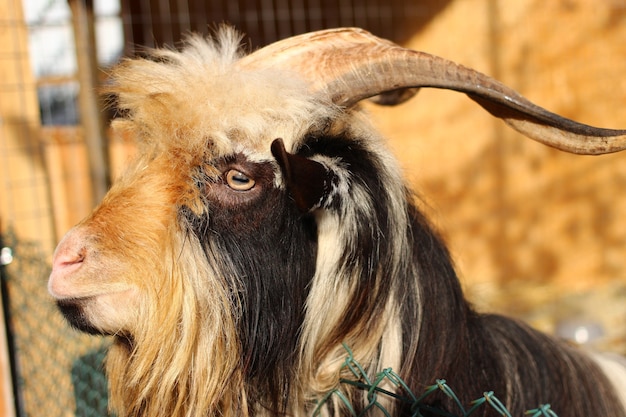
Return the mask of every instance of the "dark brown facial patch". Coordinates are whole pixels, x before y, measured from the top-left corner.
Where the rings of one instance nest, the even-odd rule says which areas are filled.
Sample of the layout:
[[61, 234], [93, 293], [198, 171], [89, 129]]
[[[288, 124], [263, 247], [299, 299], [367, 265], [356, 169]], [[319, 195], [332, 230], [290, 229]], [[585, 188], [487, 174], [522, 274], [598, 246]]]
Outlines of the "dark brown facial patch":
[[[262, 226], [262, 222], [272, 217], [270, 212], [273, 208], [268, 202], [272, 201], [271, 196], [277, 193], [274, 182], [275, 176], [274, 166], [269, 162], [255, 162], [249, 161], [244, 154], [236, 154], [217, 161], [214, 165], [218, 173], [216, 177], [211, 178], [203, 186], [205, 197], [208, 203], [209, 216], [219, 223], [222, 219], [238, 230], [253, 231], [257, 228]], [[236, 171], [253, 183], [251, 188], [242, 190], [232, 186], [229, 177], [233, 176], [232, 171]]]

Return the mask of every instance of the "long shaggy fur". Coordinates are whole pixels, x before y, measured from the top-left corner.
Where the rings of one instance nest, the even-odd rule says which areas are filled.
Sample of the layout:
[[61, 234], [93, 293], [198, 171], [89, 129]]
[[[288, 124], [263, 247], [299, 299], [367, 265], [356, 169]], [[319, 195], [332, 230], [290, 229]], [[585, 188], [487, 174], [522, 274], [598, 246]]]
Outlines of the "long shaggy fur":
[[[309, 415], [322, 395], [339, 387], [359, 411], [366, 405], [364, 393], [339, 384], [340, 378], [352, 376], [343, 366], [347, 346], [370, 374], [392, 367], [416, 394], [439, 378], [449, 380], [464, 404], [492, 389], [515, 416], [546, 402], [561, 416], [621, 416], [625, 414], [614, 388], [593, 359], [579, 349], [545, 336], [520, 323], [498, 316], [477, 314], [465, 300], [446, 247], [419, 211], [396, 162], [359, 109], [337, 109], [326, 96], [310, 94], [306, 82], [293, 74], [272, 70], [242, 71], [235, 65], [240, 56], [239, 38], [232, 30], [222, 30], [216, 41], [192, 37], [181, 51], [157, 50], [148, 58], [125, 61], [115, 72], [109, 89], [123, 117], [113, 124], [137, 137], [142, 154], [116, 184], [98, 209], [72, 232], [68, 241], [86, 240], [85, 268], [89, 260], [91, 278], [77, 281], [94, 300], [112, 289], [130, 294], [123, 315], [107, 322], [107, 313], [116, 309], [113, 300], [106, 309], [84, 299], [66, 307], [68, 319], [81, 330], [116, 335], [107, 362], [112, 406], [118, 416], [222, 416]], [[293, 203], [283, 171], [270, 152], [271, 142], [282, 137], [287, 151], [318, 163], [333, 174], [332, 188], [317, 208], [303, 214]], [[223, 173], [234, 168], [255, 178], [256, 184], [249, 194], [227, 190]], [[454, 412], [455, 405], [443, 395], [427, 398], [431, 405]], [[396, 416], [410, 415], [407, 405], [389, 400], [383, 405]], [[328, 402], [325, 414], [346, 415], [340, 403]], [[480, 415], [496, 415], [486, 407]]]

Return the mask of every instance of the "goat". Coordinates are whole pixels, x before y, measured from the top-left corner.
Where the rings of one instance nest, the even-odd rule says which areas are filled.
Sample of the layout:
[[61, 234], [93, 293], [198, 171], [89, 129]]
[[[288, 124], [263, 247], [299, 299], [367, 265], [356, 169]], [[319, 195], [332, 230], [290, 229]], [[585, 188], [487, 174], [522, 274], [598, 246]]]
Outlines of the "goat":
[[[339, 389], [359, 414], [367, 405], [366, 393], [339, 382], [350, 374], [345, 367], [346, 347], [369, 375], [391, 367], [414, 393], [444, 377], [457, 388], [459, 400], [466, 404], [485, 390], [493, 390], [514, 416], [547, 401], [560, 416], [625, 416], [626, 370], [616, 359], [589, 353], [542, 334], [517, 321], [499, 316], [476, 313], [464, 297], [447, 248], [419, 210], [397, 163], [359, 105], [364, 98], [391, 105], [406, 101], [422, 86], [462, 91], [492, 114], [530, 138], [571, 153], [598, 154], [626, 150], [626, 131], [586, 126], [546, 111], [489, 77], [446, 60], [402, 47], [358, 29], [333, 29], [293, 37], [244, 54], [236, 31], [225, 27], [213, 37], [190, 36], [181, 50], [155, 49], [150, 56], [126, 60], [115, 69], [105, 93], [114, 95], [119, 113], [112, 127], [136, 138], [140, 152], [91, 215], [66, 234], [55, 251], [48, 289], [70, 325], [90, 334], [114, 336], [106, 362], [112, 409], [120, 416], [229, 416], [310, 415], [325, 394]], [[409, 405], [390, 397], [382, 404], [390, 416], [416, 415]], [[454, 412], [455, 403], [442, 394], [423, 399], [431, 407]], [[350, 415], [342, 401], [334, 400], [321, 405], [323, 415]], [[497, 415], [487, 408], [475, 415]], [[386, 390], [401, 393], [403, 388], [388, 386]]]

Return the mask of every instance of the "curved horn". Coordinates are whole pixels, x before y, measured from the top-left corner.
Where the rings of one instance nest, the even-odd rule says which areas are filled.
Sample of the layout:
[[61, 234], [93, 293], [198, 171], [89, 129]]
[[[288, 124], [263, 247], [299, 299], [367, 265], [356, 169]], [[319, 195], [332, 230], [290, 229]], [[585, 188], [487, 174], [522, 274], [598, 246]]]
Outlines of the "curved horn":
[[286, 39], [267, 46], [243, 58], [238, 64], [243, 68], [257, 68], [274, 67], [296, 72], [311, 82], [312, 91], [326, 91], [334, 103], [349, 108], [364, 99], [380, 95], [379, 104], [395, 105], [412, 97], [419, 88], [426, 87], [448, 89], [465, 93], [494, 116], [502, 119], [517, 131], [537, 141], [570, 153], [585, 154], [603, 154], [626, 150], [626, 130], [616, 130], [593, 127], [570, 120], [548, 111], [532, 103], [507, 86], [481, 73], [439, 57], [401, 47], [389, 41], [378, 38], [363, 30], [352, 28], [344, 28], [314, 32]]

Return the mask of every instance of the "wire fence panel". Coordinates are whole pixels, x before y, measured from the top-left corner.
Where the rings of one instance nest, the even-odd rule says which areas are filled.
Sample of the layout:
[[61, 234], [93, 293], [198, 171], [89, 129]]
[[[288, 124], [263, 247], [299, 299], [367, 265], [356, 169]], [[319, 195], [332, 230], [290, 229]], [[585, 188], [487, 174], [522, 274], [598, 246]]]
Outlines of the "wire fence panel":
[[[410, 417], [439, 416], [444, 417], [470, 417], [474, 415], [482, 414], [485, 408], [490, 408], [503, 417], [513, 417], [505, 405], [497, 397], [493, 391], [484, 392], [481, 398], [471, 401], [469, 405], [463, 405], [446, 380], [439, 379], [420, 394], [413, 392], [397, 373], [390, 368], [385, 369], [373, 376], [367, 374], [359, 362], [355, 360], [351, 349], [344, 344], [347, 354], [343, 367], [351, 372], [355, 379], [341, 379], [340, 384], [350, 386], [361, 390], [366, 394], [367, 402], [362, 412], [356, 412], [347, 397], [343, 395], [341, 386], [331, 391], [321, 399], [313, 413], [313, 417], [319, 417], [326, 404], [336, 400], [347, 410], [346, 416], [355, 417], [365, 417], [369, 415], [382, 415], [389, 417], [394, 414], [385, 407], [384, 403], [390, 401], [403, 403], [410, 406]], [[548, 404], [542, 404], [535, 408], [526, 411], [524, 415], [534, 417], [558, 417]], [[441, 392], [457, 406], [453, 410], [445, 409], [427, 402], [429, 398]], [[395, 391], [389, 391], [388, 386], [394, 387]]]
[[83, 416], [107, 416], [107, 395], [106, 382], [102, 367], [107, 340], [81, 334], [69, 328], [47, 293], [46, 283], [51, 267], [43, 260], [47, 258], [37, 243], [18, 240], [11, 232], [3, 236], [3, 246], [12, 248], [13, 258], [3, 275], [3, 289], [7, 292], [10, 334], [14, 343], [18, 375], [16, 383], [19, 389], [19, 416], [47, 416], [52, 417]]

